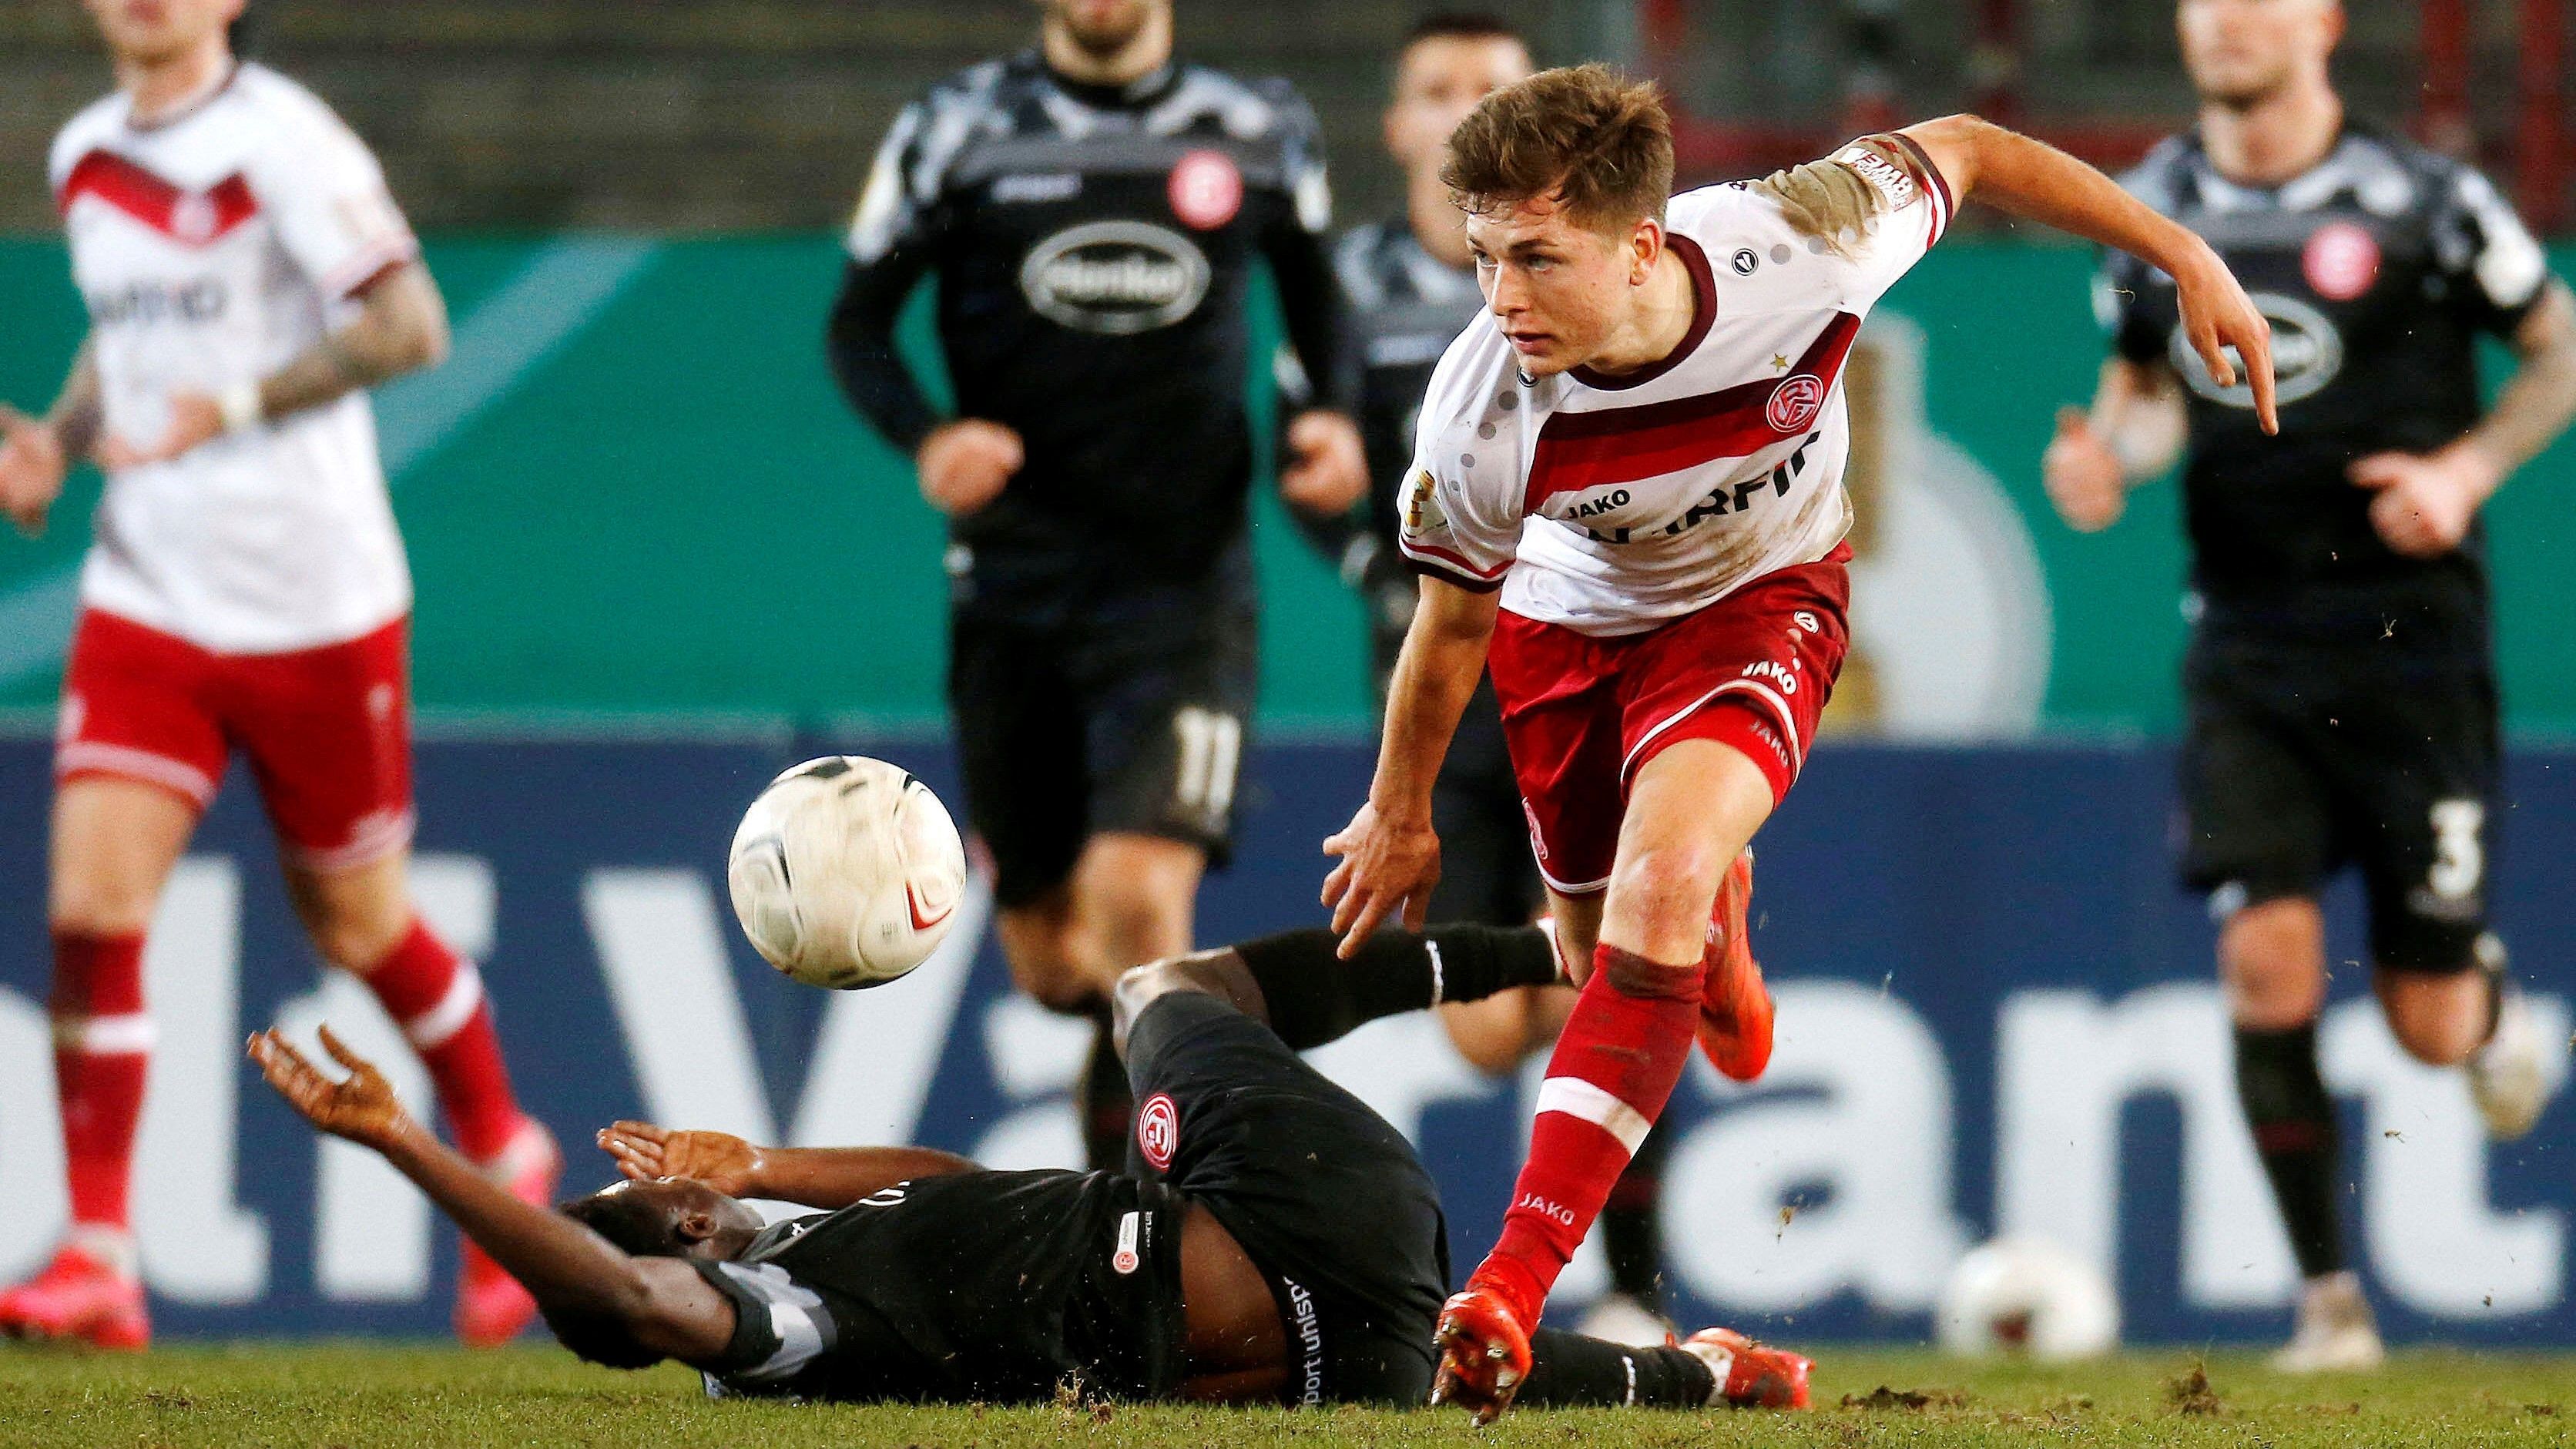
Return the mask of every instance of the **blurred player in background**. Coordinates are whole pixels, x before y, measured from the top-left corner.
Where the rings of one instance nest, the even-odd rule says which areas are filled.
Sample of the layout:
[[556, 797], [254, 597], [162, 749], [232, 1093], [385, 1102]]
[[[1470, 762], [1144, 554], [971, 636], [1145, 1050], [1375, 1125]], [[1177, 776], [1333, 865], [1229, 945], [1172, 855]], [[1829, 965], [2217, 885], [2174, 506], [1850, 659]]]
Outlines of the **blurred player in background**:
[[[413, 824], [407, 691], [408, 572], [386, 495], [366, 388], [441, 360], [449, 343], [443, 303], [372, 154], [321, 101], [282, 74], [236, 59], [229, 34], [244, 0], [87, 0], [112, 56], [119, 91], [78, 114], [56, 137], [50, 173], [92, 325], [58, 401], [41, 422], [9, 413], [0, 458], [0, 506], [26, 532], [39, 530], [73, 460], [95, 457], [107, 470], [62, 700], [51, 846], [52, 1014], [71, 1212], [70, 1236], [38, 1278], [0, 1295], [0, 1331], [140, 1348], [150, 1335], [127, 1210], [131, 1159], [153, 1033], [143, 996], [143, 938], [168, 877], [235, 751], [246, 755], [277, 836], [290, 900], [325, 959], [365, 980], [423, 1057], [464, 1155], [527, 1202], [547, 1200], [559, 1165], [552, 1138], [516, 1105], [478, 975], [417, 917], [405, 880]], [[525, 1292], [469, 1243], [454, 1322], [461, 1337], [480, 1345], [513, 1337], [535, 1312]]]
[[[1373, 674], [1382, 704], [1420, 591], [1396, 543], [1404, 480], [1421, 407], [1436, 362], [1482, 303], [1460, 213], [1439, 176], [1449, 135], [1487, 93], [1527, 78], [1533, 67], [1525, 38], [1491, 15], [1448, 11], [1416, 22], [1398, 52], [1391, 100], [1384, 118], [1385, 145], [1405, 177], [1405, 213], [1345, 233], [1334, 253], [1361, 358], [1359, 415], [1372, 487], [1335, 546], [1344, 576], [1362, 591], [1370, 628]], [[1426, 912], [1430, 921], [1526, 922], [1544, 908], [1544, 899], [1490, 681], [1479, 680], [1433, 786], [1433, 814], [1443, 845], [1443, 872]], [[1669, 1138], [1652, 1135], [1631, 1161], [1601, 1216], [1612, 1290], [1583, 1320], [1582, 1333], [1615, 1341], [1661, 1343], [1670, 1327], [1660, 1312], [1660, 1178]], [[1438, 1015], [1463, 1057], [1491, 1076], [1512, 1074], [1531, 1052], [1552, 1042], [1572, 1006], [1571, 989], [1549, 986], [1507, 990], [1480, 1002], [1444, 1004]]]
[[[850, 234], [847, 279], [830, 324], [830, 357], [850, 401], [886, 438], [914, 454], [924, 496], [951, 519], [951, 699], [972, 827], [993, 858], [1000, 939], [1017, 983], [1044, 1006], [1097, 1015], [1102, 1031], [1080, 1095], [1094, 1165], [1120, 1164], [1130, 1103], [1107, 1043], [1107, 990], [1127, 966], [1189, 950], [1198, 880], [1227, 851], [1256, 673], [1255, 607], [1246, 523], [1253, 440], [1246, 411], [1246, 284], [1255, 261], [1268, 261], [1317, 404], [1289, 423], [1281, 492], [1294, 509], [1344, 513], [1365, 488], [1341, 306], [1323, 241], [1330, 201], [1312, 113], [1287, 86], [1174, 62], [1171, 0], [1044, 0], [1040, 45], [963, 71], [902, 112], [876, 161]], [[939, 277], [939, 331], [958, 413], [942, 421], [893, 349], [897, 313], [925, 272]]]
[[[2097, 295], [2113, 344], [2090, 414], [2067, 408], [2045, 462], [2047, 489], [2071, 526], [2096, 531], [2120, 517], [2129, 485], [2162, 473], [2188, 441], [2184, 507], [2194, 558], [2183, 777], [2186, 881], [2209, 895], [2235, 1035], [2239, 1095], [2305, 1280], [2293, 1341], [2274, 1361], [2294, 1371], [2373, 1367], [2383, 1354], [2368, 1305], [2345, 1260], [2335, 1208], [2343, 1194], [2334, 1105], [2319, 1075], [2315, 1032], [2328, 978], [2320, 889], [2342, 865], [2358, 865], [2368, 893], [2374, 984], [2393, 1035], [2428, 1065], [2463, 1064], [2493, 1136], [2529, 1130], [2548, 1096], [2540, 1043], [2485, 923], [2485, 885], [2499, 781], [2498, 711], [2479, 506], [2576, 412], [2576, 310], [2523, 224], [2483, 177], [2466, 166], [2347, 120], [2327, 70], [2345, 18], [2335, 0], [2186, 0], [2178, 9], [2183, 54], [2202, 101], [2197, 131], [2164, 141], [2126, 181], [2141, 198], [2202, 234], [2248, 283], [2275, 330], [2282, 426], [2277, 440], [2259, 435], [2245, 389], [2213, 381], [2178, 330], [2173, 282], [2131, 256], [2110, 256]], [[2481, 332], [2507, 339], [2522, 359], [2514, 380], [2482, 418], [2475, 343]]]
[[1849, 505], [1840, 480], [1849, 444], [1840, 373], [1864, 315], [1943, 233], [1957, 201], [1978, 190], [2009, 211], [2147, 254], [2181, 280], [2184, 325], [2215, 371], [2234, 381], [2221, 344], [2243, 347], [2258, 405], [2270, 404], [2264, 322], [2208, 246], [2072, 157], [1969, 116], [1864, 137], [1828, 158], [1765, 179], [1671, 195], [1671, 125], [1656, 90], [1589, 66], [1543, 73], [1487, 97], [1451, 138], [1444, 178], [1463, 210], [1488, 309], [1440, 360], [1423, 407], [1399, 543], [1426, 576], [1394, 680], [1371, 798], [1325, 849], [1342, 857], [1323, 890], [1351, 949], [1392, 913], [1418, 923], [1441, 871], [1430, 796], [1447, 744], [1488, 656], [1563, 955], [1586, 980], [1552, 1058], [1500, 1241], [1441, 1314], [1442, 1392], [1488, 1419], [1508, 1406], [1530, 1364], [1527, 1336], [1558, 1276], [1675, 1088], [1695, 1033], [1720, 1072], [1749, 1081], [1768, 1064], [1773, 1010], [1745, 944], [1748, 843], [1793, 784], [1845, 650]]
[[[910, 1147], [772, 1148], [723, 1134], [622, 1121], [598, 1136], [627, 1180], [549, 1213], [500, 1194], [410, 1121], [380, 1075], [326, 1032], [321, 1044], [350, 1075], [331, 1081], [272, 1030], [250, 1043], [269, 1083], [314, 1125], [379, 1152], [534, 1288], [560, 1341], [587, 1360], [626, 1369], [674, 1358], [703, 1370], [709, 1397], [980, 1403], [1169, 1399], [1275, 1405], [1425, 1405], [1433, 1379], [1431, 1324], [1447, 1279], [1446, 1239], [1435, 1185], [1399, 1132], [1296, 1055], [1375, 1018], [1555, 975], [1550, 949], [1527, 931], [1463, 925], [1424, 939], [1390, 931], [1355, 960], [1337, 960], [1331, 935], [1312, 929], [1134, 969], [1116, 986], [1118, 1048], [1143, 1099], [1131, 1172], [991, 1171], [949, 1153]], [[1536, 1403], [1617, 1407], [1807, 1406], [1810, 1362], [1715, 1328], [1677, 1344], [1638, 1349], [1542, 1331], [1528, 1396]], [[817, 1209], [765, 1227], [742, 1196], [768, 1197]]]

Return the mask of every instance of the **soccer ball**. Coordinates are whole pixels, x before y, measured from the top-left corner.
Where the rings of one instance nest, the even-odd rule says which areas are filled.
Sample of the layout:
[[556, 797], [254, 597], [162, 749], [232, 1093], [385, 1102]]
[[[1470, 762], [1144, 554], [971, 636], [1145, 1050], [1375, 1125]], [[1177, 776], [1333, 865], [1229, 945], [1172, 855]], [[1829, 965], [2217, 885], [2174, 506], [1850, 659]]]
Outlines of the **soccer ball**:
[[921, 964], [946, 936], [964, 892], [966, 869], [960, 836], [944, 805], [930, 789], [898, 766], [862, 756], [830, 756], [803, 763], [778, 776], [755, 798], [733, 838], [728, 865], [729, 894], [739, 923], [758, 952], [783, 974], [811, 986], [854, 990], [895, 980]]
[[2039, 1360], [2060, 1361], [2100, 1356], [2117, 1347], [2120, 1313], [2112, 1285], [2094, 1264], [2051, 1242], [2029, 1237], [2009, 1237], [1984, 1244], [1965, 1255], [1952, 1271], [1941, 1297], [1938, 1330], [1944, 1350], [1966, 1356], [2026, 1355]]

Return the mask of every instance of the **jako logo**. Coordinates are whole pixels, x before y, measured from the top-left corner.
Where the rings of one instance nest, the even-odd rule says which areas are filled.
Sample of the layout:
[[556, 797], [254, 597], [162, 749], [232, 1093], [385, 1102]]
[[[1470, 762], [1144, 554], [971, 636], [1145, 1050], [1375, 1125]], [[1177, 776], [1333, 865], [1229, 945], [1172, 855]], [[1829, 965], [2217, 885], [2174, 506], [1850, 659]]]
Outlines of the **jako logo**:
[[1768, 679], [1777, 685], [1783, 695], [1793, 696], [1798, 690], [1798, 679], [1792, 666], [1785, 666], [1775, 661], [1764, 660], [1745, 665], [1741, 677], [1749, 679]]
[[1069, 328], [1101, 334], [1127, 335], [1171, 325], [1190, 316], [1207, 294], [1211, 271], [1205, 255], [1185, 237], [1164, 227], [1129, 221], [1110, 221], [1076, 226], [1046, 239], [1031, 250], [1019, 271], [1020, 286], [1033, 311]]
[[1577, 1218], [1572, 1210], [1536, 1194], [1525, 1194], [1518, 1199], [1514, 1205], [1516, 1209], [1524, 1209], [1537, 1212], [1567, 1226], [1573, 1226]]

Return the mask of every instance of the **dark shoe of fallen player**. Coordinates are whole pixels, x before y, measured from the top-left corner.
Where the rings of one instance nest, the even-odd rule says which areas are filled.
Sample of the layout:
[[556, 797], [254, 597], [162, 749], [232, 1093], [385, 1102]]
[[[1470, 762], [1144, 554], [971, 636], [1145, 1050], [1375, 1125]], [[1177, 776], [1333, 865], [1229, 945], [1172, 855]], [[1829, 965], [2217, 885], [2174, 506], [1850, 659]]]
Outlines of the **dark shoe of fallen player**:
[[[335, 1081], [274, 1032], [252, 1038], [249, 1050], [273, 1088], [317, 1127], [379, 1151], [531, 1292], [564, 1345], [593, 1362], [633, 1368], [672, 1358], [703, 1370], [710, 1392], [832, 1400], [1046, 1402], [1068, 1386], [1089, 1397], [1256, 1403], [1427, 1403], [1435, 1366], [1433, 1331], [1448, 1267], [1431, 1179], [1394, 1129], [1295, 1055], [1379, 1016], [1554, 978], [1546, 941], [1529, 928], [1439, 927], [1427, 937], [1389, 934], [1346, 963], [1327, 932], [1302, 932], [1137, 968], [1118, 991], [1118, 1034], [1138, 1100], [1141, 1174], [988, 1171], [947, 1153], [915, 1148], [786, 1149], [626, 1122], [600, 1134], [626, 1180], [552, 1213], [521, 1203], [412, 1120], [376, 1071], [326, 1032], [322, 1046], [347, 1074]], [[1694, 1347], [1632, 1348], [1541, 1330], [1523, 1404], [1697, 1407], [1740, 1400], [1743, 1377]], [[794, 1201], [818, 1210], [765, 1227], [744, 1196]]]

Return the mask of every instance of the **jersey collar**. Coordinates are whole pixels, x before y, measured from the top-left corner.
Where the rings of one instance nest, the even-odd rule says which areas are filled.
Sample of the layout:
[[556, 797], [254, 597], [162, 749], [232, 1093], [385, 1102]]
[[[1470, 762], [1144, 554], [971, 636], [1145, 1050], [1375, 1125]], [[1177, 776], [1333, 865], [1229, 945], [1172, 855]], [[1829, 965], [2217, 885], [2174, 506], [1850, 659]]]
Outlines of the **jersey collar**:
[[1160, 100], [1174, 88], [1179, 78], [1178, 59], [1168, 59], [1161, 65], [1130, 82], [1115, 86], [1078, 81], [1062, 75], [1046, 62], [1040, 49], [1033, 47], [1024, 54], [1028, 62], [1054, 87], [1069, 98], [1096, 110], [1119, 110], [1146, 106]]
[[1716, 310], [1713, 273], [1703, 250], [1694, 240], [1678, 233], [1667, 232], [1667, 245], [1684, 264], [1693, 289], [1693, 318], [1681, 342], [1666, 356], [1634, 371], [1614, 377], [1598, 373], [1587, 366], [1578, 366], [1570, 370], [1575, 380], [1593, 389], [1613, 391], [1631, 389], [1660, 377], [1696, 351], [1712, 327]]
[[229, 62], [219, 77], [198, 94], [185, 100], [168, 112], [147, 121], [135, 118], [131, 96], [127, 98], [123, 123], [127, 131], [138, 135], [159, 132], [173, 127], [200, 113], [231, 89], [244, 64], [237, 58]]

